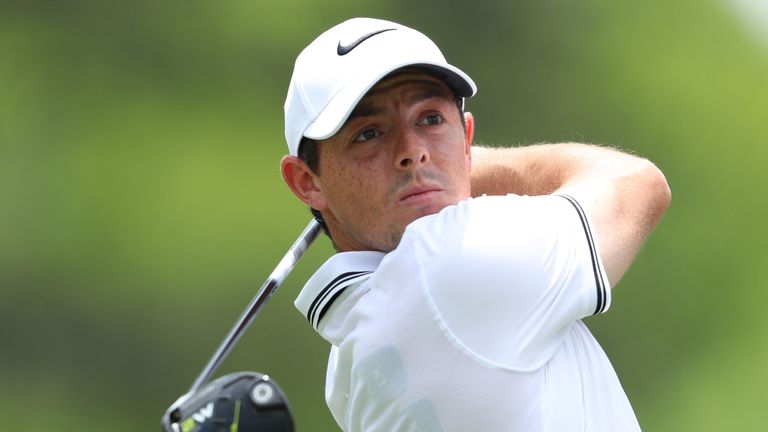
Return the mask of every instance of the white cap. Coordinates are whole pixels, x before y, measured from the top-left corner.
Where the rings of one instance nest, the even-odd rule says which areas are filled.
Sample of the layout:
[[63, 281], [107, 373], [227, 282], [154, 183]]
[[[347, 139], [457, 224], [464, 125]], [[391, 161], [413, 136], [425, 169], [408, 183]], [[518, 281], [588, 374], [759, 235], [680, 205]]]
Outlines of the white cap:
[[437, 71], [458, 96], [469, 97], [476, 93], [476, 85], [468, 75], [448, 63], [439, 49], [427, 36], [415, 30], [393, 22], [368, 18], [354, 18], [337, 25], [319, 36], [301, 52], [296, 61], [285, 104], [285, 134], [290, 154], [297, 155], [302, 136], [319, 141], [333, 136], [342, 126], [357, 104], [378, 81], [397, 69], [408, 66], [416, 66]]

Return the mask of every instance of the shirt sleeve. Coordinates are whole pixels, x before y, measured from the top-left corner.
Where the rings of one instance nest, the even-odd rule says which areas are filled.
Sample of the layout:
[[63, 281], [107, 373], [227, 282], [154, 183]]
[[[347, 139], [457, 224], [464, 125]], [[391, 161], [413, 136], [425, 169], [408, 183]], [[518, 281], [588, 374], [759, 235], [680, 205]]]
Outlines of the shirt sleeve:
[[534, 370], [542, 366], [559, 348], [571, 325], [582, 317], [606, 311], [610, 303], [610, 290], [588, 219], [576, 200], [571, 197], [554, 195], [537, 197], [509, 196], [503, 197], [484, 197], [463, 202], [440, 213], [434, 221], [424, 229], [417, 241], [423, 249], [417, 256], [421, 261], [423, 287], [432, 307], [432, 313], [449, 338], [465, 353], [493, 366], [522, 371]]

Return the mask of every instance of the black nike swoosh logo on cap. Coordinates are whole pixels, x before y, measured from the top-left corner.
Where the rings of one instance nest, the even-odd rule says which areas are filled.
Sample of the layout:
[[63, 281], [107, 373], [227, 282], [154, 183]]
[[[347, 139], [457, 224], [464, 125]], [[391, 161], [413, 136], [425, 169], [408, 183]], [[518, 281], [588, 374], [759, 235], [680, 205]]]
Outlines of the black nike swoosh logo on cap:
[[395, 28], [389, 28], [380, 30], [367, 34], [348, 44], [343, 44], [340, 40], [337, 47], [337, 54], [340, 56], [344, 56], [350, 52], [363, 42], [368, 39], [372, 37], [381, 33], [389, 31], [396, 30]]

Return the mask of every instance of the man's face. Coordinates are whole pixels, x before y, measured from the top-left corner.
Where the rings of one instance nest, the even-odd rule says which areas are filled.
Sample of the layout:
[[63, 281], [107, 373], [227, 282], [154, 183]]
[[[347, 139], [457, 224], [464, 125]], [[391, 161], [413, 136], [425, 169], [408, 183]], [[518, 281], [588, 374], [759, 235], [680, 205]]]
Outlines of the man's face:
[[465, 132], [453, 93], [443, 81], [421, 72], [408, 72], [391, 76], [381, 81], [362, 99], [341, 130], [331, 138], [319, 142], [319, 164], [315, 180], [323, 200], [316, 208], [321, 211], [329, 227], [337, 250], [371, 250], [390, 251], [398, 245], [406, 226], [417, 218], [435, 213], [470, 196], [470, 138]]

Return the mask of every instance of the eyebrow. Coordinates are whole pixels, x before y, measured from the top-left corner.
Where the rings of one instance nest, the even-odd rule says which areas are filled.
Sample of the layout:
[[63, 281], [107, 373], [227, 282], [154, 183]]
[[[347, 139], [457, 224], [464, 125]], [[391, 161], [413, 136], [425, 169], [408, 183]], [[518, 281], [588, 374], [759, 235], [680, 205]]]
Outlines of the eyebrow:
[[356, 118], [374, 116], [382, 113], [382, 109], [368, 103], [368, 104], [362, 102], [356, 106], [356, 107], [348, 117], [345, 123], [350, 121]]
[[[414, 80], [411, 82], [417, 82], [425, 85], [406, 97], [406, 102], [411, 103], [415, 103], [434, 98], [441, 98], [446, 97], [450, 99], [442, 87], [436, 82], [428, 80]], [[348, 117], [345, 123], [360, 117], [365, 117], [374, 116], [382, 113], [382, 109], [374, 104], [361, 101]], [[371, 91], [367, 96], [383, 90], [380, 89]]]

